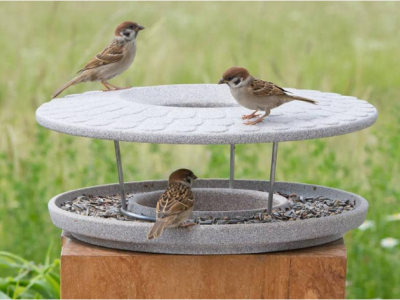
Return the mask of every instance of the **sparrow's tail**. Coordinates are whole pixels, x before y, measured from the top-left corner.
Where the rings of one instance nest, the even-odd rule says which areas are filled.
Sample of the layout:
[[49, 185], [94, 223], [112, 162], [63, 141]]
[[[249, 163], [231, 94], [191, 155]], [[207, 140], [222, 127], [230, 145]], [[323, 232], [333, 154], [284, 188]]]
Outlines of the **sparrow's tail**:
[[298, 100], [306, 102], [313, 104], [315, 104], [316, 106], [317, 102], [317, 101], [306, 98], [299, 96], [293, 95], [295, 96], [290, 95], [291, 99], [296, 100]]
[[53, 99], [57, 97], [60, 94], [66, 89], [71, 86], [79, 83], [83, 81], [82, 79], [82, 75], [79, 75], [77, 76], [65, 84], [55, 92], [53, 93], [52, 98]]
[[149, 240], [154, 239], [152, 238], [157, 238], [161, 236], [166, 226], [166, 221], [164, 220], [157, 220], [153, 226], [148, 233], [147, 238]]

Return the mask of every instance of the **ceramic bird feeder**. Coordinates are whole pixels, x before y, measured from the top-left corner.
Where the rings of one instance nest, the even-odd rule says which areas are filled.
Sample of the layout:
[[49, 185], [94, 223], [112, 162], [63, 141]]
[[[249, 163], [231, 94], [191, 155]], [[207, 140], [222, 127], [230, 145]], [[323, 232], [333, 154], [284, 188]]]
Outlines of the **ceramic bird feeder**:
[[[194, 84], [140, 87], [106, 93], [94, 92], [72, 95], [43, 104], [36, 112], [37, 123], [51, 130], [71, 135], [110, 140], [114, 140], [119, 183], [78, 189], [55, 196], [49, 203], [49, 209], [52, 220], [57, 227], [69, 232], [77, 239], [94, 245], [135, 251], [183, 254], [218, 254], [270, 252], [314, 246], [333, 241], [341, 237], [348, 231], [361, 225], [367, 215], [368, 203], [363, 197], [345, 191], [316, 185], [284, 182], [275, 182], [278, 142], [307, 140], [347, 134], [370, 126], [377, 120], [377, 109], [367, 102], [353, 97], [319, 91], [286, 89], [294, 94], [316, 100], [318, 106], [294, 101], [274, 109], [269, 117], [255, 126], [244, 126], [241, 116], [249, 111], [237, 104], [230, 94], [228, 87], [214, 84]], [[194, 185], [195, 204], [193, 218], [199, 220], [199, 224], [189, 231], [183, 228], [167, 229], [160, 238], [148, 241], [146, 236], [155, 219], [155, 206], [158, 198], [168, 185], [166, 180], [124, 183], [119, 141], [139, 143], [213, 145], [230, 145], [230, 179], [198, 179]], [[235, 144], [272, 143], [273, 148], [269, 181], [234, 179]], [[69, 212], [61, 208], [65, 203], [83, 195], [121, 195], [121, 212], [130, 221], [94, 217]], [[312, 210], [317, 200], [325, 214]], [[340, 205], [338, 213], [329, 213], [336, 204]]]

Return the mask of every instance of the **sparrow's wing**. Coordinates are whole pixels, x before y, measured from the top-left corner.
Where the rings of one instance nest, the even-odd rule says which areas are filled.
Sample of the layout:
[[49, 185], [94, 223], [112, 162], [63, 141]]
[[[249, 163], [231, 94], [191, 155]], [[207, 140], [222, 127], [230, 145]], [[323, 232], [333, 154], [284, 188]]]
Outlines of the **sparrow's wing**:
[[86, 70], [91, 69], [98, 68], [98, 67], [106, 65], [120, 61], [123, 57], [123, 52], [124, 44], [120, 43], [115, 40], [113, 40], [110, 45], [105, 48], [102, 52], [96, 55], [93, 59], [89, 61], [83, 69], [78, 72], [79, 73], [80, 73]]
[[260, 96], [264, 97], [267, 96], [280, 95], [284, 95], [287, 93], [291, 93], [273, 83], [255, 78], [253, 78], [250, 85], [251, 91], [255, 96]]
[[171, 184], [168, 188], [163, 194], [158, 201], [156, 209], [158, 218], [163, 218], [174, 215], [178, 214], [193, 207], [194, 199], [193, 194], [190, 188], [182, 184]]

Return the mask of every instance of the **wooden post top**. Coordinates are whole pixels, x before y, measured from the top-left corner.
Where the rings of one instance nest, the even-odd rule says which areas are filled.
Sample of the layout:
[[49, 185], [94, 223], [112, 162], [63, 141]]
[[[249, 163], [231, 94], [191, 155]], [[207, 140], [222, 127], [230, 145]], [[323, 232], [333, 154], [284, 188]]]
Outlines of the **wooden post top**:
[[110, 249], [90, 245], [76, 240], [67, 233], [63, 233], [61, 261], [61, 294], [62, 298], [172, 298], [284, 298], [345, 298], [346, 250], [343, 239], [324, 245], [305, 249], [271, 253], [232, 255], [177, 255], [144, 253]]
[[333, 257], [341, 257], [346, 258], [347, 254], [345, 245], [343, 239], [340, 239], [336, 241], [319, 246], [302, 249], [278, 252], [254, 254], [243, 254], [221, 255], [194, 255], [162, 254], [139, 252], [134, 252], [114, 249], [106, 248], [88, 244], [80, 241], [74, 238], [67, 232], [62, 232], [62, 250], [61, 255], [64, 256], [108, 256], [144, 256], [142, 255], [155, 256], [163, 255], [172, 256], [179, 256], [196, 257], [200, 256], [209, 257], [216, 256], [214, 257], [233, 256], [239, 255], [242, 256], [247, 255], [252, 256], [256, 255], [281, 256], [310, 256]]

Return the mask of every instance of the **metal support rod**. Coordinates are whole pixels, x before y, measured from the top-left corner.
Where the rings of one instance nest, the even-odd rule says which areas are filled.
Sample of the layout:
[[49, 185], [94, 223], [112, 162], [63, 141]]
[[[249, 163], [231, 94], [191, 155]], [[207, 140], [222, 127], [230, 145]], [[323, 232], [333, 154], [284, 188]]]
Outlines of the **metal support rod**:
[[272, 208], [274, 191], [275, 177], [276, 164], [277, 160], [278, 142], [273, 142], [272, 157], [271, 162], [270, 179], [270, 183], [268, 199], [268, 214], [272, 215]]
[[121, 201], [121, 206], [123, 210], [126, 210], [127, 208], [126, 200], [125, 195], [124, 181], [123, 174], [121, 159], [119, 141], [114, 140], [114, 144], [115, 148], [116, 158], [118, 173], [120, 189]]
[[232, 189], [234, 188], [234, 181], [235, 163], [235, 144], [231, 144], [230, 147], [230, 175], [229, 184], [229, 188]]
[[116, 158], [118, 173], [120, 189], [121, 199], [121, 213], [129, 217], [131, 217], [139, 220], [156, 222], [155, 221], [156, 219], [154, 218], [140, 215], [127, 211], [127, 206], [125, 192], [123, 173], [120, 150], [119, 141], [115, 140], [114, 141], [114, 142]]

